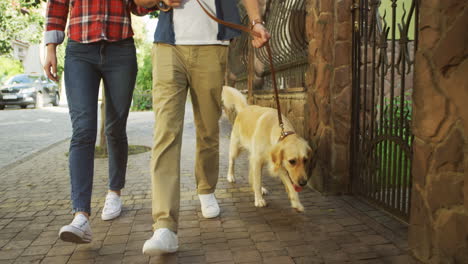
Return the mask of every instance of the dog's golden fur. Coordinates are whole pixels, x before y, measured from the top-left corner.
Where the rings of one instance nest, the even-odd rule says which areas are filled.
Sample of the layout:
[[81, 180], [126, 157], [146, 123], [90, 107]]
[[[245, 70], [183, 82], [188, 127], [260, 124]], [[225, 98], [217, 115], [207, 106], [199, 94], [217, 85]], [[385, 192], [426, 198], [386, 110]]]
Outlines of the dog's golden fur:
[[[234, 109], [237, 113], [232, 129], [230, 141], [229, 166], [227, 178], [229, 182], [235, 182], [234, 171], [234, 161], [239, 154], [241, 149], [246, 149], [250, 152], [249, 165], [249, 181], [253, 188], [255, 197], [255, 206], [260, 207], [267, 206], [263, 196], [266, 191], [262, 186], [261, 170], [264, 165], [268, 165], [270, 174], [281, 179], [286, 188], [292, 207], [301, 212], [305, 209], [299, 199], [297, 191], [306, 185], [308, 179], [307, 170], [307, 166], [312, 154], [312, 150], [306, 141], [297, 134], [293, 134], [288, 136], [281, 141], [279, 141], [281, 130], [279, 126], [278, 118], [276, 109], [247, 104], [245, 97], [238, 90], [224, 85], [222, 93], [222, 99], [225, 110], [230, 111]], [[282, 116], [285, 131], [294, 131], [294, 129], [286, 117]]]

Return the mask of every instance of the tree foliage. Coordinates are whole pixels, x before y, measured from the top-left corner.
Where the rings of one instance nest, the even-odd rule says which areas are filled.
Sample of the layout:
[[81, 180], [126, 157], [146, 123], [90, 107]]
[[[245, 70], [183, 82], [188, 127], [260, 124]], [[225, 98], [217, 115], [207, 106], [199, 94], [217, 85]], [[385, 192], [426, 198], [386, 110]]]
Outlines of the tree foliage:
[[158, 18], [159, 16], [159, 12], [161, 11], [158, 10], [156, 11], [152, 11], [154, 12], [149, 13], [150, 18], [155, 19], [153, 18]]
[[11, 50], [11, 40], [18, 40], [29, 43], [39, 43], [41, 39], [43, 30], [44, 20], [44, 16], [40, 13], [41, 0], [0, 0], [0, 54], [8, 54]]
[[133, 95], [133, 100], [132, 109], [141, 111], [144, 110], [150, 110], [152, 107], [152, 72], [151, 49], [151, 43], [146, 43], [140, 47], [138, 53], [138, 73], [136, 83], [136, 88]]
[[135, 34], [134, 38], [136, 43], [138, 64], [138, 73], [136, 83], [136, 88], [133, 95], [133, 99], [132, 110], [147, 110], [151, 109], [152, 105], [151, 93], [152, 87], [152, 76], [151, 53], [151, 48], [152, 44], [146, 40], [146, 31], [145, 27], [144, 22], [141, 17], [132, 17], [132, 27]]
[[21, 0], [21, 6], [28, 9], [33, 8], [39, 8], [42, 2], [46, 2], [46, 0]]
[[0, 84], [2, 84], [7, 78], [16, 74], [19, 74], [23, 72], [23, 65], [18, 61], [6, 56], [0, 56]]

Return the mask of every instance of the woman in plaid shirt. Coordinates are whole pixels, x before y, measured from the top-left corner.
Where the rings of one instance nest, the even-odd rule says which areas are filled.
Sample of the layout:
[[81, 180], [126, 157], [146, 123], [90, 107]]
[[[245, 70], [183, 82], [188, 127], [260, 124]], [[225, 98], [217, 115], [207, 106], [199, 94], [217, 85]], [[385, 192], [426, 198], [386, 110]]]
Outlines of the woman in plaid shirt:
[[57, 69], [56, 47], [64, 41], [65, 29], [68, 19], [68, 43], [66, 49], [64, 75], [69, 111], [73, 129], [69, 154], [69, 166], [71, 181], [71, 197], [74, 215], [72, 223], [61, 228], [59, 235], [62, 240], [77, 243], [90, 243], [92, 238], [89, 220], [94, 164], [94, 152], [97, 130], [97, 113], [99, 86], [103, 79], [106, 98], [106, 133], [109, 157], [109, 189], [101, 216], [103, 220], [110, 220], [119, 216], [121, 211], [120, 191], [124, 187], [128, 150], [126, 124], [137, 74], [137, 62], [131, 22], [131, 13], [138, 15], [147, 14], [150, 10], [135, 6], [133, 0], [106, 0], [102, 1], [84, 0], [49, 0], [47, 7], [45, 41], [47, 53], [44, 69], [50, 79], [58, 82]]

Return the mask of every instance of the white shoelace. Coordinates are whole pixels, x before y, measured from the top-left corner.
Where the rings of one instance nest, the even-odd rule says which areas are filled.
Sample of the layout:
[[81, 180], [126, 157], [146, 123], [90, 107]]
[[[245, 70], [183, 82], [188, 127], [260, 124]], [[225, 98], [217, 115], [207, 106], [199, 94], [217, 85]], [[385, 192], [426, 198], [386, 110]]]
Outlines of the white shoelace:
[[117, 194], [113, 194], [109, 193], [106, 197], [104, 209], [107, 211], [112, 210], [112, 211], [119, 207], [120, 203], [120, 198]]
[[77, 214], [74, 218], [71, 224], [71, 225], [83, 230], [85, 226], [88, 222], [88, 219], [82, 214]]

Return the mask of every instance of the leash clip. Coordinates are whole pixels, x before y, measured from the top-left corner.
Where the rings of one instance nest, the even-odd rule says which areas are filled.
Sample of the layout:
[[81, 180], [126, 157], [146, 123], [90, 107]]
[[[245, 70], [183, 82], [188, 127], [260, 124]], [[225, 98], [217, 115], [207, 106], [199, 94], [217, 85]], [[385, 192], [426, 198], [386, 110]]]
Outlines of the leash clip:
[[280, 126], [281, 128], [281, 134], [279, 139], [278, 142], [282, 141], [283, 139], [290, 135], [295, 134], [295, 132], [293, 131], [284, 131], [284, 126], [281, 122]]

